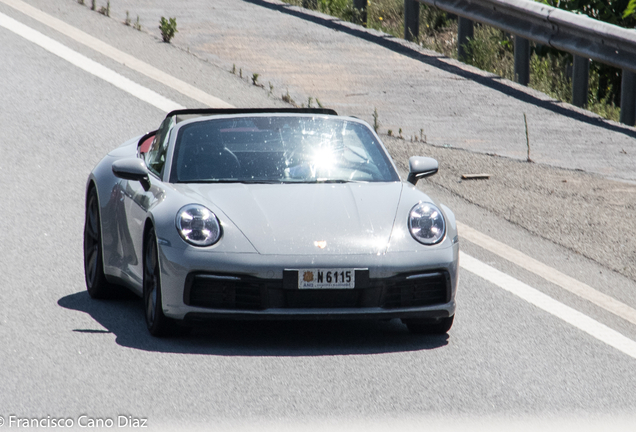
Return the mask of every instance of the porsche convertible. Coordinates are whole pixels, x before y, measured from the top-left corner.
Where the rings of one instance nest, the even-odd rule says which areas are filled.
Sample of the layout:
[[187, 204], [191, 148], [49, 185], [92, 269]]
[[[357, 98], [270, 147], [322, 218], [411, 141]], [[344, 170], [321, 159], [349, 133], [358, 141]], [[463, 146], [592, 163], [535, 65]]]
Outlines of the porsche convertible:
[[455, 314], [459, 247], [454, 213], [415, 187], [418, 180], [437, 173], [438, 161], [425, 157], [410, 157], [408, 175], [404, 182], [376, 132], [364, 121], [325, 109], [192, 109], [169, 112], [156, 131], [129, 140], [103, 158], [87, 177], [84, 238], [84, 263], [87, 291], [92, 298], [108, 298], [122, 285], [142, 297], [147, 328], [154, 337], [169, 334], [177, 328], [218, 320], [353, 319], [400, 319], [413, 333], [444, 334], [451, 328]]

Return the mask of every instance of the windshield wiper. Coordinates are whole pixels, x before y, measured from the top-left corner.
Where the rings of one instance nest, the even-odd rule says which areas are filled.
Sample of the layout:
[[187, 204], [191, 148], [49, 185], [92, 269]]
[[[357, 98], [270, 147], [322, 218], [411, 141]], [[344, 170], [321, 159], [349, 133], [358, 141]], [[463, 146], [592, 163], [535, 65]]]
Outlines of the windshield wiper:
[[241, 184], [333, 184], [356, 183], [367, 183], [366, 181], [339, 179], [323, 179], [301, 180], [288, 179], [270, 180], [258, 180], [236, 179], [203, 179], [199, 180], [193, 180], [185, 182], [186, 183], [228, 184], [232, 183]]
[[179, 182], [181, 183], [236, 183], [239, 181], [235, 179], [194, 179], [192, 180], [183, 180]]
[[277, 184], [284, 183], [284, 181], [282, 180], [238, 180], [237, 183], [250, 184]]
[[221, 183], [225, 184], [230, 183], [253, 184], [274, 184], [283, 183], [283, 180], [268, 180], [236, 179], [200, 179], [196, 180], [190, 180], [185, 183]]
[[317, 179], [315, 180], [311, 180], [303, 181], [300, 183], [319, 184], [334, 184], [355, 183], [365, 183], [367, 182], [357, 180], [337, 179]]

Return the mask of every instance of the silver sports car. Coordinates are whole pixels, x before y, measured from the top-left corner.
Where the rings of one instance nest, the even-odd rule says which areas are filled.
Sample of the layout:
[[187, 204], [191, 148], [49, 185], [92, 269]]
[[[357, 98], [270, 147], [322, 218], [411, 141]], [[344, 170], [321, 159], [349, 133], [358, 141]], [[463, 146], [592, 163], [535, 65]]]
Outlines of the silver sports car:
[[453, 324], [458, 273], [458, 239], [454, 213], [414, 187], [418, 179], [437, 173], [438, 165], [433, 158], [411, 157], [407, 182], [402, 181], [382, 142], [366, 122], [325, 109], [200, 109], [169, 112], [157, 131], [130, 140], [108, 154], [92, 171], [87, 182], [84, 239], [85, 278], [88, 292], [92, 298], [111, 297], [119, 286], [125, 286], [143, 298], [147, 327], [153, 336], [169, 334], [177, 324], [188, 325], [213, 319], [401, 319], [413, 333], [446, 333]]

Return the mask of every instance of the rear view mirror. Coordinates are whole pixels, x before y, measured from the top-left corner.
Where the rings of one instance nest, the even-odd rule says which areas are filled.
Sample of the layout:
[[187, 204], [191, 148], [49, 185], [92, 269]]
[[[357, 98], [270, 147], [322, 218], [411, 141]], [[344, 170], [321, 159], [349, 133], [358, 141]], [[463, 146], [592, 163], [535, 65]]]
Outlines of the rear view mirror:
[[435, 174], [438, 172], [439, 166], [437, 160], [427, 157], [414, 156], [409, 159], [409, 172], [407, 180], [410, 183], [414, 185], [421, 179]]

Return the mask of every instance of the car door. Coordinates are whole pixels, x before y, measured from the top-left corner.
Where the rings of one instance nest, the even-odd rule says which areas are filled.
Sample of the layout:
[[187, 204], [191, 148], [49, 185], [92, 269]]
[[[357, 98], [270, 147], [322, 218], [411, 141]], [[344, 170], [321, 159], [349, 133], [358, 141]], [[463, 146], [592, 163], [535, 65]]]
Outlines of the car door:
[[148, 167], [151, 187], [147, 190], [137, 181], [122, 180], [120, 185], [124, 202], [125, 224], [130, 235], [126, 247], [131, 250], [125, 250], [122, 255], [124, 263], [123, 272], [136, 284], [141, 285], [143, 280], [143, 238], [144, 228], [149, 209], [162, 197], [165, 191], [162, 180], [171, 132], [174, 125], [174, 117], [168, 117], [164, 121], [157, 132], [156, 136], [148, 152], [140, 155]]

